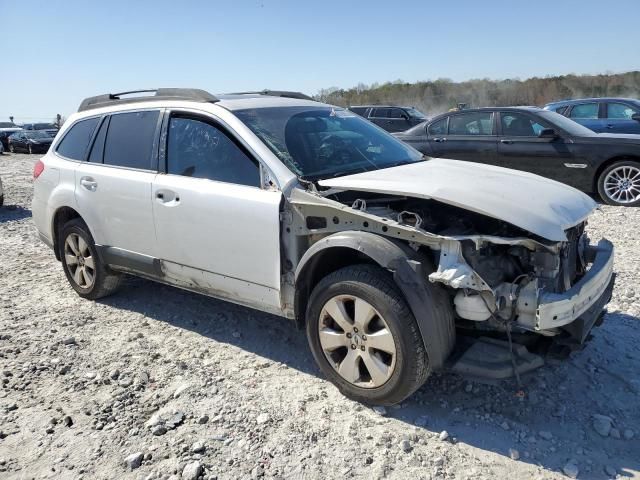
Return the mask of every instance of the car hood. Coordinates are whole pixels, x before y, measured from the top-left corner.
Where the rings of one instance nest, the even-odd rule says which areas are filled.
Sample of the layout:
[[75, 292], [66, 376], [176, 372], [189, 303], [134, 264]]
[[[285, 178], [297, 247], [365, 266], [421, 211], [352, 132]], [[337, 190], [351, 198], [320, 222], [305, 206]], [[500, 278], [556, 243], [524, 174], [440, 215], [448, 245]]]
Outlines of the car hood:
[[515, 170], [462, 161], [443, 159], [432, 159], [427, 161], [363, 173], [322, 180], [317, 182], [322, 186], [346, 190], [364, 191], [398, 195], [435, 200], [504, 221], [551, 241], [566, 241], [565, 231], [581, 222], [598, 206], [590, 197], [575, 189], [555, 181], [532, 174]]

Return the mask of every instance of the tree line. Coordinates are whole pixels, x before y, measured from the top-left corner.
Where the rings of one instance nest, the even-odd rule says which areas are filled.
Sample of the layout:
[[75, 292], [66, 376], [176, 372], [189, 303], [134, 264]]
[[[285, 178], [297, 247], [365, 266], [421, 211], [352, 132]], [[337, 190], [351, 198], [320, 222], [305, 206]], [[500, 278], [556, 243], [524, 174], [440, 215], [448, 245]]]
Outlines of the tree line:
[[462, 82], [457, 82], [444, 78], [431, 81], [408, 83], [399, 80], [382, 84], [373, 84], [369, 86], [361, 84], [349, 89], [330, 88], [320, 90], [315, 98], [324, 102], [341, 106], [348, 106], [364, 104], [393, 104], [414, 106], [428, 115], [434, 115], [454, 108], [462, 102], [469, 108], [491, 106], [516, 106], [521, 105], [542, 106], [555, 100], [575, 98], [610, 96], [615, 97], [640, 97], [640, 70], [617, 74], [583, 75], [567, 75], [529, 78], [525, 80], [515, 79], [496, 80], [484, 79], [474, 79]]

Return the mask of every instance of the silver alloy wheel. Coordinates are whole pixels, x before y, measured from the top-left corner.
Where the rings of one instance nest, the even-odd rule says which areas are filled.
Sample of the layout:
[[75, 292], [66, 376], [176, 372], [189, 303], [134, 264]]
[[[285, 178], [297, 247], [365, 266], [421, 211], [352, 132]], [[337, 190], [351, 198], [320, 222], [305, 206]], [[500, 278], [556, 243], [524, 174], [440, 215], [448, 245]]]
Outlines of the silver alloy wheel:
[[610, 171], [606, 176], [604, 180], [604, 190], [607, 196], [612, 200], [621, 204], [628, 204], [640, 200], [640, 168], [628, 165], [618, 167]]
[[81, 287], [86, 289], [91, 288], [95, 280], [95, 263], [87, 243], [81, 236], [75, 233], [71, 233], [66, 237], [64, 248], [64, 254], [65, 262], [76, 284]]
[[353, 385], [363, 388], [374, 388], [379, 387], [388, 381], [394, 371], [396, 360], [396, 345], [392, 334], [385, 320], [374, 307], [364, 300], [352, 295], [340, 295], [332, 298], [325, 303], [320, 314], [319, 329], [319, 338], [321, 347], [327, 359], [341, 377]]

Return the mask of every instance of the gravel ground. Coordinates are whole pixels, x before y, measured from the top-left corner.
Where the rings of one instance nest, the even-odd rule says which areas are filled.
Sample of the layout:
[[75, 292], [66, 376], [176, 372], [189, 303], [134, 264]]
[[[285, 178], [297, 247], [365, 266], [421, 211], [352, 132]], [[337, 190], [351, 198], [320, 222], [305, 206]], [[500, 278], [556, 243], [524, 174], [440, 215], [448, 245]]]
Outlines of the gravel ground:
[[97, 302], [82, 300], [70, 289], [52, 252], [37, 239], [31, 219], [31, 174], [36, 155], [0, 155], [0, 176], [5, 186], [5, 206], [0, 212], [0, 478], [136, 478], [231, 479], [244, 478], [489, 479], [616, 478], [640, 478], [640, 366], [639, 343], [640, 289], [636, 281], [640, 268], [638, 233], [640, 210], [604, 207], [592, 217], [589, 229], [592, 238], [607, 237], [616, 243], [618, 280], [609, 314], [586, 349], [561, 362], [550, 362], [524, 379], [526, 395], [519, 397], [513, 384], [491, 386], [470, 382], [453, 375], [434, 375], [418, 393], [396, 408], [374, 410], [343, 398], [332, 385], [320, 378], [303, 336], [287, 320], [132, 277], [118, 294]]

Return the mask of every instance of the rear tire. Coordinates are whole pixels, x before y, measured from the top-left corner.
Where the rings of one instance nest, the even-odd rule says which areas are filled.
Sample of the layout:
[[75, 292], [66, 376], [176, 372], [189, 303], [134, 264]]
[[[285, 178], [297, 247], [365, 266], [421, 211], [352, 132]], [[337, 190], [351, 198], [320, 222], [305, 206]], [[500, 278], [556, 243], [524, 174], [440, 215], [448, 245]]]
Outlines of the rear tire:
[[[415, 318], [388, 271], [374, 265], [353, 265], [335, 271], [320, 281], [311, 294], [307, 310], [307, 335], [311, 350], [318, 365], [326, 377], [347, 397], [366, 404], [379, 405], [391, 405], [400, 402], [417, 390], [427, 379], [429, 372], [428, 356]], [[370, 318], [365, 328], [354, 328], [363, 324], [358, 318]], [[347, 313], [335, 322], [336, 312]]]
[[598, 179], [598, 191], [599, 195], [604, 202], [609, 205], [620, 206], [628, 206], [632, 207], [640, 205], [640, 163], [632, 160], [622, 160], [614, 163], [608, 166], [600, 175]]
[[81, 219], [77, 218], [66, 223], [61, 230], [58, 243], [60, 256], [65, 274], [69, 282], [76, 292], [83, 298], [94, 300], [110, 295], [116, 291], [121, 283], [122, 275], [112, 271], [103, 263], [99, 256], [93, 239], [85, 223]]

